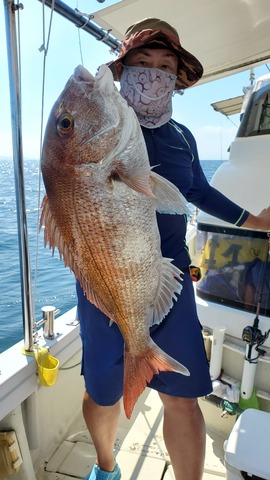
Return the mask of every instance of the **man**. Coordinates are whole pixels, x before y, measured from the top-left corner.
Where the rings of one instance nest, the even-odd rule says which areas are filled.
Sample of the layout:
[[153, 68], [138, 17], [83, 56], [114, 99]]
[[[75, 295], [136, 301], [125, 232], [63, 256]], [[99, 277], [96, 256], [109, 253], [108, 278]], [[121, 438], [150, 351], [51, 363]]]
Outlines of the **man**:
[[[155, 171], [174, 183], [189, 202], [203, 210], [235, 225], [256, 228], [270, 228], [270, 209], [265, 210], [257, 218], [235, 204], [209, 185], [200, 166], [195, 140], [187, 128], [171, 119], [173, 90], [188, 88], [202, 77], [203, 69], [199, 61], [182, 47], [176, 30], [164, 21], [154, 18], [148, 18], [133, 25], [127, 30], [118, 58], [109, 64], [115, 79], [120, 81], [122, 95], [136, 112], [145, 140], [151, 165], [155, 167]], [[162, 372], [154, 376], [148, 386], [158, 391], [164, 406], [164, 438], [173, 468], [176, 480], [198, 480], [202, 478], [205, 452], [205, 430], [204, 421], [196, 399], [209, 393], [212, 389], [199, 321], [197, 316], [192, 281], [189, 272], [190, 259], [185, 241], [186, 229], [186, 217], [182, 215], [158, 215], [162, 253], [164, 257], [173, 258], [175, 265], [184, 272], [183, 289], [172, 309], [160, 325], [156, 325], [150, 329], [151, 337], [165, 352], [185, 365], [190, 370], [190, 377], [171, 372]], [[84, 417], [97, 452], [97, 463], [85, 480], [119, 480], [121, 476], [120, 467], [115, 463], [113, 450], [117, 432], [123, 386], [123, 340], [117, 325], [109, 326], [109, 319], [87, 301], [80, 286], [78, 284], [78, 311], [81, 327], [83, 350], [82, 372], [85, 378], [86, 390], [83, 402]]]

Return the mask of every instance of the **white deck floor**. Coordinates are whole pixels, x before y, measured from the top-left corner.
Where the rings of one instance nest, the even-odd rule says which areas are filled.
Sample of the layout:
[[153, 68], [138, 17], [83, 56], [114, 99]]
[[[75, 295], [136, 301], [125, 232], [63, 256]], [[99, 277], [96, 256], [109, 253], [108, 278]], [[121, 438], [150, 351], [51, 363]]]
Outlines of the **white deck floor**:
[[[139, 405], [135, 405], [135, 410], [131, 420], [122, 417], [118, 437], [115, 448], [116, 459], [121, 469], [122, 475], [121, 480], [150, 480], [175, 480], [165, 446], [162, 433], [162, 405], [156, 392], [146, 390], [142, 396]], [[48, 461], [45, 466], [45, 470], [39, 471], [38, 480], [78, 480], [83, 478], [89, 473], [95, 460], [95, 452], [81, 413], [75, 419], [64, 441]], [[207, 449], [206, 454], [204, 480], [219, 480], [226, 476], [223, 460], [223, 445], [225, 438], [216, 433], [207, 431]]]

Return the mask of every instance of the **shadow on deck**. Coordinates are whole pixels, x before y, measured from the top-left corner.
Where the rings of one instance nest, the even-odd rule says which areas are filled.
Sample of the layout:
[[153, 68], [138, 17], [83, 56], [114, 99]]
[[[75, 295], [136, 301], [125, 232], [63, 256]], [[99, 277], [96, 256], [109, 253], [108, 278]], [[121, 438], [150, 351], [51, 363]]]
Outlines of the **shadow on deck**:
[[[157, 480], [174, 480], [174, 476], [163, 438], [162, 427], [163, 409], [158, 394], [154, 391], [146, 390], [135, 407], [131, 420], [127, 420], [123, 414], [121, 418], [118, 436], [115, 446], [115, 453], [117, 461], [121, 468], [122, 480], [147, 480], [151, 478]], [[45, 465], [44, 470], [38, 472], [38, 480], [81, 480], [89, 473], [95, 461], [95, 451], [81, 413], [74, 420], [67, 434], [66, 438]], [[204, 480], [217, 480], [226, 476], [223, 460], [223, 445], [225, 437], [214, 432], [207, 432], [207, 441]]]

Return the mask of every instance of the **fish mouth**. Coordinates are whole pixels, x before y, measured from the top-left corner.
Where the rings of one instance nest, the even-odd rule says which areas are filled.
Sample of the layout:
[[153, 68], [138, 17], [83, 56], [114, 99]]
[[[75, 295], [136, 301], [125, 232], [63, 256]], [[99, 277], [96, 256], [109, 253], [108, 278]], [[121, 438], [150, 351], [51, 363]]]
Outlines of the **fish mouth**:
[[88, 70], [81, 65], [79, 65], [75, 68], [74, 73], [74, 78], [79, 82], [85, 82], [90, 83], [88, 82], [93, 82], [95, 78]]
[[74, 77], [77, 82], [81, 82], [92, 83], [96, 80], [101, 81], [107, 74], [108, 76], [108, 70], [110, 73], [109, 67], [104, 64], [99, 67], [96, 75], [94, 76], [84, 67], [81, 65], [79, 65], [75, 68], [74, 73]]
[[[109, 68], [105, 65], [101, 65], [98, 70], [97, 74], [94, 76], [84, 67], [82, 65], [78, 65], [74, 70], [73, 79], [79, 86], [84, 92], [86, 96], [90, 95], [96, 89], [100, 87], [100, 83], [103, 79], [109, 75], [112, 75], [110, 71], [108, 72]], [[95, 134], [83, 141], [80, 145], [85, 145], [93, 141], [97, 138], [110, 131], [113, 127], [118, 125], [117, 121], [115, 126], [111, 124], [107, 127], [100, 130]], [[113, 78], [111, 81], [113, 82]]]

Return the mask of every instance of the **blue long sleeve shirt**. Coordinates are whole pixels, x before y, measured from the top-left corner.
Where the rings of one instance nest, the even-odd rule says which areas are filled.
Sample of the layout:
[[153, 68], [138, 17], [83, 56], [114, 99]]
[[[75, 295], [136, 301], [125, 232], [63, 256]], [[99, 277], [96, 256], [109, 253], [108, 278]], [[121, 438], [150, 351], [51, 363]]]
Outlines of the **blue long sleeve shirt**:
[[[150, 165], [155, 167], [154, 171], [174, 183], [189, 202], [205, 212], [232, 224], [236, 226], [241, 226], [248, 216], [247, 212], [230, 200], [209, 184], [204, 174], [200, 163], [195, 139], [189, 130], [184, 126], [171, 120], [160, 128], [148, 129], [142, 126], [142, 130], [148, 151]], [[187, 223], [185, 215], [156, 214], [161, 237], [161, 247], [163, 256], [174, 259], [174, 263], [180, 268], [186, 267], [191, 263], [185, 240]]]

